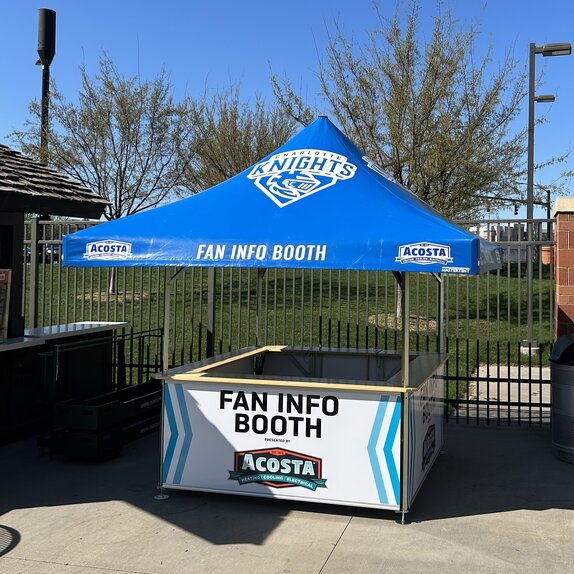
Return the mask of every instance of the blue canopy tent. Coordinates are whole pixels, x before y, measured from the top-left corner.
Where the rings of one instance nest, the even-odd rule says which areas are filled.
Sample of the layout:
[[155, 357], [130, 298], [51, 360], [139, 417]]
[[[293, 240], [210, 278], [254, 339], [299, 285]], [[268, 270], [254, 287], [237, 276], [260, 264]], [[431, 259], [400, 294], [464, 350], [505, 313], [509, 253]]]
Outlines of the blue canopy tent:
[[[212, 269], [212, 292], [214, 267], [300, 268], [392, 271], [401, 285], [403, 333], [409, 333], [408, 272], [430, 272], [437, 278], [439, 287], [439, 346], [440, 342], [442, 304], [440, 282], [442, 273], [476, 274], [501, 266], [497, 248], [454, 224], [389, 177], [376, 163], [366, 156], [325, 117], [320, 117], [283, 146], [242, 173], [201, 193], [171, 204], [90, 228], [65, 237], [63, 243], [63, 263], [67, 266], [91, 267], [162, 266], [174, 267], [203, 266]], [[402, 357], [402, 387], [409, 388], [409, 336], [403, 336]], [[407, 401], [402, 402], [401, 432], [407, 437], [408, 419]], [[169, 333], [169, 282], [165, 294], [164, 333]], [[163, 361], [164, 373], [168, 370], [168, 335], [164, 337]], [[407, 451], [405, 447], [402, 464], [404, 471], [408, 470]], [[408, 504], [402, 501], [400, 508], [404, 511]]]
[[455, 225], [403, 187], [391, 180], [373, 161], [363, 154], [325, 117], [320, 117], [279, 149], [242, 173], [201, 193], [165, 206], [123, 218], [64, 237], [64, 265], [85, 267], [110, 266], [225, 266], [320, 268], [327, 269], [414, 271], [475, 274], [497, 265], [493, 246]]
[[[500, 267], [500, 255], [496, 246], [471, 234], [450, 221], [393, 180], [325, 117], [321, 116], [280, 148], [250, 168], [230, 179], [203, 192], [168, 205], [96, 226], [63, 238], [63, 265], [83, 267], [174, 266], [297, 268], [394, 271], [397, 279], [408, 282], [408, 272], [450, 273], [475, 274]], [[402, 293], [408, 297], [408, 289], [403, 285]]]

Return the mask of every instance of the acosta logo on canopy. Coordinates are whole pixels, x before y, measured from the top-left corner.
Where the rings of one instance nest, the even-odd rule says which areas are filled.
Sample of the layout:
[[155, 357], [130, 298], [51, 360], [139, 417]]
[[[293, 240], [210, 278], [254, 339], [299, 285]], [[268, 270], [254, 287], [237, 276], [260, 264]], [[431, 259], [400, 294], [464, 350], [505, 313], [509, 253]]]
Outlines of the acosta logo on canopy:
[[395, 259], [396, 262], [405, 263], [414, 263], [424, 265], [439, 263], [445, 265], [453, 262], [450, 252], [450, 247], [443, 245], [425, 242], [399, 246], [399, 254]]
[[132, 244], [130, 243], [113, 240], [104, 240], [100, 241], [86, 243], [86, 250], [84, 254], [84, 258], [89, 259], [101, 259], [110, 260], [125, 259], [131, 255], [132, 248]]
[[261, 190], [280, 207], [285, 206], [333, 185], [340, 180], [345, 180], [353, 177], [357, 169], [356, 165], [348, 162], [346, 157], [336, 153], [323, 150], [311, 149], [299, 149], [276, 154], [267, 159], [255, 165], [247, 176]]

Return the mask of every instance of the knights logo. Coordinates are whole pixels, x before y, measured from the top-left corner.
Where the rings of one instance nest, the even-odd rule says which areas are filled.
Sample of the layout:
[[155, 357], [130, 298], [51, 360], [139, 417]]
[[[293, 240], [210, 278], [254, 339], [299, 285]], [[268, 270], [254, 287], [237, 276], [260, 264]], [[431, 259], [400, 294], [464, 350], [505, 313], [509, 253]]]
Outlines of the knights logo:
[[323, 150], [309, 149], [299, 149], [276, 154], [265, 160], [254, 165], [247, 177], [277, 205], [283, 207], [331, 186], [335, 185], [338, 181], [348, 179], [353, 177], [357, 169], [355, 165], [347, 161], [346, 157], [336, 153]]

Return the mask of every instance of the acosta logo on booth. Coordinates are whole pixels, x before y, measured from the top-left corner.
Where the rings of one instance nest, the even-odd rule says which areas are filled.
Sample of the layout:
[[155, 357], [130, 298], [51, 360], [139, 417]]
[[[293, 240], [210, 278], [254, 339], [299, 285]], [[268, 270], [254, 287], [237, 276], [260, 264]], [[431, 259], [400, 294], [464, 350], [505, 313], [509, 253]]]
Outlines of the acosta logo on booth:
[[229, 472], [229, 480], [237, 480], [240, 485], [258, 483], [277, 488], [292, 487], [299, 486], [314, 491], [319, 487], [326, 488], [326, 479], [322, 478], [322, 459], [312, 456], [282, 449], [263, 449], [238, 452], [235, 452], [235, 459], [234, 470]]
[[395, 260], [396, 262], [405, 263], [414, 263], [424, 265], [439, 263], [443, 265], [453, 262], [449, 246], [425, 242], [418, 243], [399, 246], [399, 253]]
[[124, 259], [130, 256], [132, 251], [132, 243], [124, 242], [113, 240], [104, 240], [100, 241], [86, 243], [86, 250], [84, 254], [84, 258], [89, 259], [102, 259], [109, 260]]
[[347, 157], [330, 151], [311, 149], [297, 149], [276, 154], [265, 160], [254, 165], [247, 177], [277, 205], [283, 207], [333, 185], [339, 181], [351, 178], [355, 175], [357, 166], [347, 161]]

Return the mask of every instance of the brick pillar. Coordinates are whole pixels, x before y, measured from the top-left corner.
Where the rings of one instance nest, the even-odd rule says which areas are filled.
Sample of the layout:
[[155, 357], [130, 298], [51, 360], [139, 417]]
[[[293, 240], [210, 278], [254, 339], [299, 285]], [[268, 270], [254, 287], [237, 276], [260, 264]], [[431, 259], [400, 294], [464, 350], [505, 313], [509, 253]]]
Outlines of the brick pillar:
[[555, 338], [565, 334], [574, 333], [574, 198], [559, 198], [556, 202], [554, 208], [554, 215], [556, 219], [555, 248], [555, 281], [556, 285], [555, 296]]

